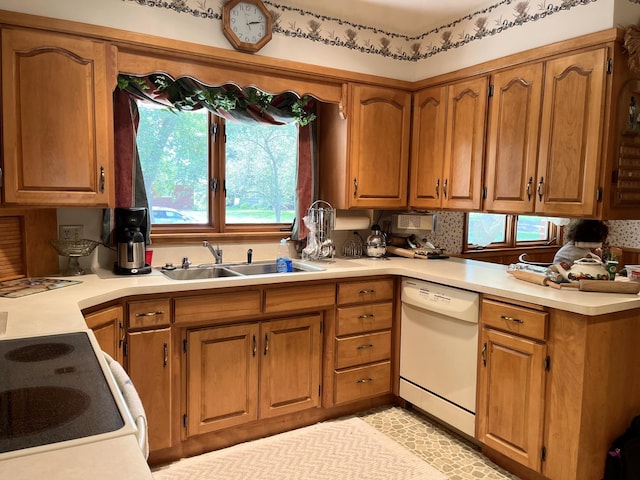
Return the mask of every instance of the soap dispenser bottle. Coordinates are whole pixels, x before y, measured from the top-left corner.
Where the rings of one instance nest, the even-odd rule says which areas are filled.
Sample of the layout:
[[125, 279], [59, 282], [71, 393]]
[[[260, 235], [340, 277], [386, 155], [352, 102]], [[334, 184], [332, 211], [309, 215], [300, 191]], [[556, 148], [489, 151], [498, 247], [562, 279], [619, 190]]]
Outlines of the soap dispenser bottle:
[[289, 249], [287, 243], [287, 238], [283, 238], [280, 242], [277, 255], [276, 262], [276, 272], [292, 272], [293, 270], [292, 260], [289, 256]]

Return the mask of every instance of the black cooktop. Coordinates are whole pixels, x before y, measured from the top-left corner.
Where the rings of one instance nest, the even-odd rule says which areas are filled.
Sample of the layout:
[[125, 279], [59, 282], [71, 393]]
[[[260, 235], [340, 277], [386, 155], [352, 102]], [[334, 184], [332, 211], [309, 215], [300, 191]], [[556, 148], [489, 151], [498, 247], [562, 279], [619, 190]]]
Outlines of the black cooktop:
[[124, 423], [87, 334], [83, 332], [17, 339], [0, 340], [0, 453], [55, 443], [114, 431], [123, 427]]

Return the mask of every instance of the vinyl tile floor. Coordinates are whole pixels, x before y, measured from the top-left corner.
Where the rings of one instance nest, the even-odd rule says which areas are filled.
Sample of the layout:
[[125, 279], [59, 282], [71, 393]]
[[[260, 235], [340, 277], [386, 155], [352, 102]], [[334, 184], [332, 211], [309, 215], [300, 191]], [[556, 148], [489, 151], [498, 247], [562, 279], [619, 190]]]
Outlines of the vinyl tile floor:
[[502, 469], [483, 456], [478, 446], [450, 430], [433, 421], [418, 411], [408, 410], [393, 406], [388, 406], [362, 412], [356, 415], [369, 424], [410, 450], [447, 476], [449, 480], [477, 480], [481, 479], [500, 480], [519, 480], [516, 476]]

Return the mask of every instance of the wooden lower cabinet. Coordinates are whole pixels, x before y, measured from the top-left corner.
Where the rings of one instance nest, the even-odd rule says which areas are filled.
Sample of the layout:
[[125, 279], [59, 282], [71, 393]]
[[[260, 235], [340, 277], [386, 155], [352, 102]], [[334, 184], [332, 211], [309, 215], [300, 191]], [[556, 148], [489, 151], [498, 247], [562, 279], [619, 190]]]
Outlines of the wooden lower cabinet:
[[172, 427], [171, 376], [172, 372], [171, 363], [171, 329], [167, 327], [162, 329], [131, 332], [127, 335], [127, 358], [128, 373], [139, 395], [146, 413], [148, 425], [149, 448], [151, 452], [172, 447]]
[[392, 391], [392, 375], [391, 360], [393, 351], [392, 340], [394, 281], [391, 277], [347, 282], [340, 282], [338, 286], [334, 344], [333, 381], [333, 403], [339, 405], [385, 394]]
[[536, 472], [540, 472], [543, 453], [543, 431], [547, 350], [546, 341], [549, 314], [540, 307], [536, 309], [485, 298], [482, 303], [481, 320], [476, 436], [485, 445]]
[[85, 315], [85, 320], [88, 326], [93, 332], [102, 350], [119, 363], [123, 363], [123, 345], [125, 337], [125, 333], [123, 309], [121, 305], [116, 305]]
[[189, 330], [186, 334], [186, 376], [185, 381], [187, 400], [186, 423], [188, 437], [239, 425], [260, 419], [297, 412], [320, 406], [320, 391], [322, 339], [321, 331], [322, 317], [319, 313], [269, 321]]
[[484, 444], [534, 470], [539, 471], [541, 464], [544, 403], [544, 360], [546, 356], [546, 346], [542, 343], [489, 328], [482, 330], [482, 360], [479, 377], [478, 430], [478, 437]]

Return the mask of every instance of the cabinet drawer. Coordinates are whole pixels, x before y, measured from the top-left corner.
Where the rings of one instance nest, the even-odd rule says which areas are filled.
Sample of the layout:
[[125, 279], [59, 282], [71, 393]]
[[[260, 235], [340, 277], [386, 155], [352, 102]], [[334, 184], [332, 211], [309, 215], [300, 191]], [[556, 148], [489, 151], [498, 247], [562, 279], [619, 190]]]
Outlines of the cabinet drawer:
[[482, 307], [482, 323], [495, 328], [528, 337], [545, 341], [547, 334], [548, 313], [507, 304], [490, 300], [483, 300]]
[[209, 322], [219, 320], [222, 322], [230, 319], [250, 316], [260, 314], [261, 310], [261, 295], [258, 289], [235, 292], [231, 292], [189, 297], [183, 297], [175, 299], [175, 323], [189, 323], [205, 321]]
[[341, 371], [335, 373], [335, 402], [338, 404], [357, 400], [384, 394], [390, 392], [391, 388], [391, 363], [387, 361], [378, 364]]
[[322, 285], [314, 285], [277, 288], [265, 290], [265, 313], [302, 310], [306, 309], [332, 307], [335, 303], [335, 284], [326, 284]]
[[376, 280], [338, 283], [338, 305], [346, 304], [367, 303], [392, 300], [394, 296], [394, 283], [393, 279], [382, 279]]
[[151, 328], [170, 325], [171, 321], [171, 301], [168, 299], [162, 299], [128, 302], [128, 327], [132, 329], [145, 328]]
[[371, 331], [387, 329], [391, 328], [393, 315], [393, 304], [389, 302], [377, 304], [366, 304], [350, 307], [341, 307], [337, 309], [336, 332], [337, 336], [349, 335]]
[[390, 331], [384, 331], [365, 335], [361, 335], [346, 338], [336, 339], [336, 368], [339, 369], [389, 359], [391, 354], [391, 335]]

